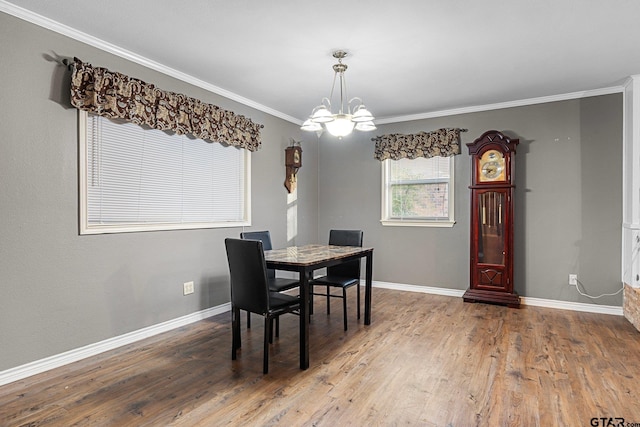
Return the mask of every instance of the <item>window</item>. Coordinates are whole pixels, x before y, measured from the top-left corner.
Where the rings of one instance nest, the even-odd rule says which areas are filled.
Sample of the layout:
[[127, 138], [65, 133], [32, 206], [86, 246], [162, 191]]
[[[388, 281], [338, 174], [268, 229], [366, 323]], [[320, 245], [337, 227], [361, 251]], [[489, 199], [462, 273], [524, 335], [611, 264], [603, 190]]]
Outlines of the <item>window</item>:
[[383, 225], [452, 227], [454, 223], [453, 194], [453, 157], [434, 157], [424, 158], [392, 160], [388, 159], [382, 162], [383, 173], [382, 216], [381, 221]]
[[250, 225], [250, 151], [144, 127], [131, 123], [80, 112], [80, 210], [81, 234], [111, 233], [137, 231], [224, 227]]

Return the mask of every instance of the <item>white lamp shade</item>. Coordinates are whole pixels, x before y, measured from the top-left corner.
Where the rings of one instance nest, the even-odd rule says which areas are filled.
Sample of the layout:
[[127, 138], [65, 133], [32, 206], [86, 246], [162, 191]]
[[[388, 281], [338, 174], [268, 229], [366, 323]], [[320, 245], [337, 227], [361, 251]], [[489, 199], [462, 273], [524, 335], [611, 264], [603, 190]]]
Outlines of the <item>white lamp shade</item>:
[[355, 125], [355, 129], [359, 131], [372, 131], [376, 129], [378, 129], [377, 128], [373, 122], [374, 121], [369, 121], [365, 122], [361, 122]]
[[314, 109], [310, 118], [311, 121], [317, 123], [325, 123], [333, 121], [335, 119], [331, 113], [325, 106], [322, 105]]
[[316, 123], [311, 120], [312, 119], [307, 119], [303, 124], [301, 127], [301, 130], [308, 131], [313, 131], [317, 132], [322, 130], [322, 127], [320, 123]]
[[334, 136], [340, 137], [348, 135], [353, 131], [355, 123], [351, 119], [351, 115], [341, 114], [339, 115], [334, 115], [335, 119], [333, 121], [325, 123], [325, 127], [330, 134]]
[[374, 118], [370, 111], [369, 111], [363, 106], [359, 106], [353, 115], [352, 120], [357, 123], [364, 122], [369, 122], [373, 120]]

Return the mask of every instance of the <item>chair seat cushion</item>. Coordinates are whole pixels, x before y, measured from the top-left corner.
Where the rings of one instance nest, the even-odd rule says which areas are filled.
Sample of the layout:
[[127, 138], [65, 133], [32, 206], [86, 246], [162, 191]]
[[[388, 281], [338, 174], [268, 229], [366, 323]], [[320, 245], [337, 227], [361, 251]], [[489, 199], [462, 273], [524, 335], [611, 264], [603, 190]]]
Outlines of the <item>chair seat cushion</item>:
[[269, 290], [273, 292], [279, 292], [294, 288], [299, 286], [299, 281], [296, 279], [279, 278], [268, 278], [268, 282]]
[[317, 278], [311, 281], [311, 285], [317, 285], [339, 287], [346, 288], [355, 285], [359, 283], [359, 279], [337, 276], [328, 275], [321, 277]]
[[270, 310], [275, 311], [282, 308], [289, 307], [295, 304], [300, 302], [300, 298], [296, 296], [275, 292], [270, 292], [269, 300], [270, 304]]

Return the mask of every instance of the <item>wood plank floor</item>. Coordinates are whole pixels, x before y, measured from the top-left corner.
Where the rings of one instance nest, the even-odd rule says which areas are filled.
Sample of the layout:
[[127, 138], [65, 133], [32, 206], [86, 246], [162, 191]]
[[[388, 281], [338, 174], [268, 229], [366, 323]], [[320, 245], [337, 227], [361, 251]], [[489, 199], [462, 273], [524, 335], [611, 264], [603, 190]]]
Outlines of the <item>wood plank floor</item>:
[[338, 301], [329, 317], [324, 312], [324, 299], [318, 298], [312, 319], [310, 368], [306, 371], [298, 370], [298, 319], [294, 316], [283, 316], [280, 337], [271, 347], [270, 374], [262, 376], [262, 320], [255, 315], [251, 330], [242, 329], [242, 349], [236, 362], [231, 361], [230, 317], [227, 313], [0, 388], [0, 426], [346, 426], [406, 425], [441, 426], [590, 426], [592, 418], [624, 417], [626, 423], [640, 423], [640, 334], [622, 317], [523, 306], [520, 310], [491, 305], [462, 303], [463, 299], [375, 288], [374, 292], [372, 325], [366, 327], [355, 319], [355, 298], [350, 300], [349, 331], [343, 332], [341, 307]]

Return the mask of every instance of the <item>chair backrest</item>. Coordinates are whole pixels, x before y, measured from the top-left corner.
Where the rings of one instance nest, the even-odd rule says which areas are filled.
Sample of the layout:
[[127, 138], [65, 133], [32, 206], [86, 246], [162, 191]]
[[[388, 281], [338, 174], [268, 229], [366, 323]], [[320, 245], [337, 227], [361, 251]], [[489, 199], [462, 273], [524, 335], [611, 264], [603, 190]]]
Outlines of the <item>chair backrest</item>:
[[264, 256], [263, 243], [258, 240], [249, 240], [226, 238], [225, 243], [230, 273], [231, 293], [231, 302], [237, 308], [261, 314], [267, 312], [269, 305], [269, 293], [266, 272], [266, 264]]
[[[363, 230], [330, 230], [329, 245], [346, 246], [355, 246], [362, 247], [363, 243]], [[328, 275], [360, 279], [360, 259], [326, 268]]]
[[[258, 240], [262, 242], [264, 250], [272, 250], [272, 245], [270, 237], [270, 233], [267, 229], [267, 231], [261, 231], [241, 232], [240, 235], [241, 239], [245, 239]], [[275, 278], [275, 269], [267, 269], [267, 278]]]

